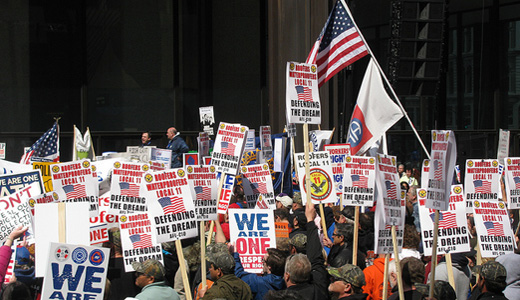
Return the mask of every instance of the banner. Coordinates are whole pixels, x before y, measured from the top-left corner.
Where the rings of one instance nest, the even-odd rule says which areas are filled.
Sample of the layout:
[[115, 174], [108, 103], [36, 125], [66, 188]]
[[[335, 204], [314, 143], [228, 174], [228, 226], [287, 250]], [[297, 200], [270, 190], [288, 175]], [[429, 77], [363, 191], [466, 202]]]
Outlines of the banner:
[[271, 172], [267, 163], [263, 163], [265, 164], [247, 165], [242, 167], [241, 170], [243, 178], [242, 184], [246, 200], [249, 208], [255, 207], [259, 196], [262, 196], [263, 200], [267, 202], [269, 208], [276, 209], [274, 190], [272, 181]]
[[241, 209], [229, 209], [229, 216], [230, 240], [235, 246], [235, 251], [240, 255], [240, 259], [245, 272], [256, 273], [262, 273], [263, 265], [262, 259], [266, 253], [268, 248], [276, 248], [276, 239], [273, 210]]
[[[444, 211], [439, 211], [438, 240], [437, 241], [437, 254], [455, 253], [466, 252], [470, 250], [469, 238], [467, 226], [466, 211], [466, 207], [463, 189], [463, 185], [452, 185], [449, 203], [448, 210]], [[433, 240], [434, 232], [435, 210], [425, 207], [427, 190], [423, 188], [417, 190], [417, 197], [419, 208], [420, 221], [421, 225], [423, 247], [425, 255], [432, 256]]]
[[508, 209], [520, 209], [520, 157], [509, 157], [505, 159], [505, 180], [506, 192], [508, 200]]
[[404, 226], [405, 214], [405, 201], [401, 200], [400, 193], [400, 187], [396, 164], [396, 157], [382, 154], [378, 154], [377, 160], [378, 162], [377, 167], [379, 171], [376, 174], [376, 187], [378, 192], [377, 206], [383, 210], [384, 224], [389, 225], [393, 225]]
[[[321, 151], [317, 152], [309, 152], [310, 171], [311, 191], [310, 191], [313, 204], [328, 203], [336, 203], [337, 197], [334, 188], [332, 167], [329, 152], [325, 151]], [[300, 188], [302, 199], [307, 199], [305, 183], [306, 179], [305, 162], [305, 153], [295, 153], [296, 163], [296, 168], [300, 182]]]
[[41, 194], [45, 191], [43, 187], [41, 174], [39, 170], [17, 173], [5, 175], [0, 175], [0, 197], [6, 196], [16, 192], [34, 183], [37, 183], [38, 190], [37, 194]]
[[273, 155], [273, 148], [271, 138], [271, 127], [269, 126], [260, 126], [261, 149], [263, 153], [263, 156], [266, 161], [270, 159]]
[[34, 231], [32, 229], [32, 217], [31, 208], [29, 204], [29, 198], [37, 195], [39, 189], [36, 183], [35, 183], [16, 192], [10, 195], [0, 198], [0, 220], [2, 229], [0, 232], [0, 242], [3, 243], [14, 229], [21, 225], [29, 228], [29, 232], [31, 235]]
[[194, 203], [197, 220], [216, 220], [217, 216], [217, 193], [218, 185], [216, 169], [214, 166], [187, 166], [186, 169], [188, 181], [191, 190]]
[[156, 237], [152, 229], [152, 225], [150, 221], [148, 213], [135, 213], [137, 214], [120, 215], [120, 224], [121, 244], [123, 253], [125, 272], [130, 272], [135, 271], [132, 266], [132, 262], [139, 262], [141, 263], [149, 259], [154, 259], [161, 262], [164, 265], [161, 245], [156, 241]]
[[468, 159], [466, 162], [466, 170], [464, 186], [465, 186], [466, 198], [469, 204], [468, 207], [469, 211], [472, 211], [471, 206], [474, 200], [491, 200], [498, 201], [499, 197], [500, 183], [499, 162], [495, 159]]
[[129, 163], [116, 161], [113, 166], [111, 185], [111, 193], [108, 212], [109, 213], [117, 215], [122, 214], [128, 214], [136, 212], [147, 212], [147, 202], [140, 190], [142, 177], [144, 173], [149, 171], [151, 167], [147, 164], [139, 163]]
[[110, 257], [110, 249], [99, 247], [92, 247], [58, 243], [51, 243], [48, 259], [48, 267], [43, 282], [42, 299], [81, 299], [102, 300], [104, 296], [105, 284], [108, 268], [108, 261]]
[[60, 190], [56, 191], [53, 191], [49, 193], [46, 193], [34, 195], [28, 198], [28, 202], [30, 207], [31, 207], [31, 212], [33, 216], [34, 214], [34, 207], [38, 204], [52, 203], [56, 203], [59, 202], [59, 199], [65, 199], [65, 195], [64, 191]]
[[153, 171], [157, 171], [169, 169], [171, 168], [171, 162], [172, 150], [166, 149], [152, 148], [150, 160], [150, 166]]
[[[334, 188], [336, 193], [337, 199], [337, 204], [339, 205], [339, 201], [343, 194], [343, 181], [345, 160], [348, 155], [350, 155], [350, 144], [328, 144], [324, 146], [324, 151], [328, 151], [330, 156], [333, 175]], [[345, 203], [342, 204], [345, 205]]]
[[221, 178], [221, 176], [225, 176], [224, 179], [223, 184], [221, 188], [220, 196], [218, 199], [218, 205], [217, 210], [218, 214], [224, 214], [227, 212], [229, 204], [230, 199], [233, 194], [233, 190], [235, 178], [235, 175], [219, 173], [217, 173], [217, 177], [215, 181], [220, 182]]
[[249, 129], [247, 133], [247, 134], [245, 145], [245, 149], [243, 150], [254, 150], [256, 149], [255, 144], [255, 129]]
[[[374, 236], [375, 246], [374, 244], [376, 254], [384, 254], [393, 253], [393, 244], [391, 230], [391, 225], [385, 223], [385, 211], [383, 205], [380, 204], [382, 200], [378, 197], [374, 218]], [[401, 218], [402, 222], [398, 225], [396, 225], [396, 236], [398, 247], [398, 252], [401, 252], [403, 242], [404, 228], [404, 219], [406, 218]], [[403, 205], [402, 211], [404, 212], [405, 209]]]
[[293, 62], [287, 62], [286, 75], [286, 109], [287, 119], [289, 123], [294, 123], [301, 124], [305, 123], [310, 124], [321, 124], [321, 107], [319, 95], [319, 91], [317, 81], [317, 69], [315, 64], [309, 64]]
[[215, 166], [218, 172], [222, 172], [235, 175], [238, 173], [242, 156], [242, 152], [245, 140], [246, 133], [248, 132], [248, 127], [237, 124], [230, 124], [221, 122], [215, 139], [215, 143], [211, 158], [211, 164]]
[[431, 164], [428, 175], [428, 185], [422, 187], [427, 189], [426, 207], [444, 211], [448, 209], [449, 198], [456, 160], [457, 149], [454, 135], [452, 131], [446, 131], [432, 130], [432, 148], [430, 164]]
[[202, 130], [205, 132], [209, 135], [213, 136], [214, 134], [214, 129], [213, 129], [215, 121], [213, 109], [213, 106], [209, 106], [207, 107], [199, 107], [200, 122]]
[[146, 173], [143, 177], [145, 186], [143, 194], [148, 203], [148, 212], [153, 225], [157, 240], [160, 243], [193, 237], [198, 235], [195, 209], [186, 173], [183, 168], [177, 168], [158, 172]]
[[342, 194], [343, 198], [342, 204], [350, 206], [366, 206], [370, 207], [374, 205], [376, 174], [376, 165], [375, 158], [371, 157], [353, 156], [347, 156], [345, 164], [343, 180], [343, 185], [344, 189]]
[[136, 162], [148, 163], [151, 159], [152, 155], [152, 149], [157, 148], [154, 146], [146, 146], [142, 147], [138, 146], [127, 146], [126, 149], [126, 153], [127, 153], [130, 160]]
[[514, 252], [514, 248], [515, 242], [508, 212], [505, 203], [501, 201], [487, 200], [473, 200], [473, 213], [479, 245], [482, 257], [495, 257]]

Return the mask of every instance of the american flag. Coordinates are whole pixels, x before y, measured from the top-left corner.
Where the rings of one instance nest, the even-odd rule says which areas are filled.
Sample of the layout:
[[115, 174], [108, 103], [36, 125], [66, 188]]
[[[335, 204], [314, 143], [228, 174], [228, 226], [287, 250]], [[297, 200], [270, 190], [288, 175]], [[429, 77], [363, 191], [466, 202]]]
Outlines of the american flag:
[[250, 186], [254, 194], [256, 194], [267, 193], [267, 189], [266, 184], [265, 182], [260, 182], [258, 183], [250, 183]]
[[67, 199], [71, 199], [85, 197], [87, 196], [85, 186], [79, 184], [77, 185], [71, 185], [73, 184], [69, 185], [63, 186], [63, 190], [65, 191], [67, 198]]
[[434, 170], [434, 180], [442, 180], [442, 176], [443, 172], [442, 162], [438, 160], [434, 160], [433, 164]]
[[505, 235], [504, 233], [503, 226], [501, 223], [497, 222], [488, 221], [483, 223], [486, 228], [488, 235], [500, 236], [504, 236]]
[[[439, 210], [439, 228], [443, 229], [448, 228], [452, 228], [457, 227], [456, 216], [456, 214], [449, 212], [440, 212]], [[431, 220], [432, 218], [432, 222], [435, 222], [435, 213], [431, 213], [430, 215]]]
[[368, 177], [360, 175], [351, 175], [352, 181], [353, 186], [356, 187], [367, 188], [368, 186]]
[[316, 63], [318, 70], [318, 85], [320, 87], [327, 81], [342, 69], [368, 54], [368, 50], [350, 15], [346, 8], [342, 5], [342, 1], [338, 0], [327, 20], [307, 59], [306, 63]]
[[139, 197], [139, 185], [133, 184], [132, 183], [120, 182], [119, 184], [121, 192], [121, 195], [126, 196], [135, 197]]
[[194, 188], [196, 195], [196, 200], [211, 200], [211, 189], [210, 187], [202, 186], [197, 186]]
[[475, 188], [475, 192], [478, 193], [490, 193], [491, 191], [491, 183], [487, 181], [479, 180], [474, 180], [473, 183]]
[[386, 180], [388, 181], [385, 181], [386, 188], [387, 192], [387, 197], [391, 199], [397, 199], [397, 191], [396, 186], [393, 182]]
[[233, 143], [229, 142], [221, 142], [221, 151], [223, 154], [232, 155], [233, 157], [235, 150], [235, 146]]
[[296, 86], [295, 88], [298, 96], [298, 100], [307, 101], [313, 101], [312, 94], [312, 90], [307, 87], [301, 86]]
[[151, 238], [151, 236], [147, 234], [135, 234], [130, 236], [130, 239], [132, 243], [132, 245], [134, 249], [138, 248], [142, 248], [151, 247], [153, 246]]
[[513, 179], [515, 183], [515, 187], [516, 189], [520, 189], [520, 177], [514, 177]]
[[259, 197], [256, 204], [256, 208], [259, 209], [268, 209], [269, 207], [265, 200], [264, 200], [262, 196], [259, 196]]
[[183, 199], [179, 197], [175, 196], [173, 197], [164, 197], [159, 199], [158, 201], [160, 204], [165, 215], [166, 214], [175, 214], [185, 212], [186, 210], [184, 206]]
[[36, 141], [22, 157], [19, 164], [29, 164], [33, 161], [50, 161], [59, 162], [59, 126], [56, 121], [53, 126]]

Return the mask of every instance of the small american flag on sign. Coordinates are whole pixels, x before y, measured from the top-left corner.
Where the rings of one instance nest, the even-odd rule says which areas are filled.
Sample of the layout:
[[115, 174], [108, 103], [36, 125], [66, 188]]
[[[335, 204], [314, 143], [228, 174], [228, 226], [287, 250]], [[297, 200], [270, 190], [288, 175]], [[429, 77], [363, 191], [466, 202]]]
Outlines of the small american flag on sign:
[[166, 214], [175, 214], [185, 212], [186, 210], [184, 206], [183, 199], [179, 197], [175, 196], [173, 197], [164, 197], [159, 199], [158, 201], [160, 204], [165, 215]]
[[367, 188], [368, 186], [368, 177], [360, 175], [351, 175], [352, 181], [352, 183], [354, 187]]
[[233, 156], [235, 151], [235, 146], [233, 143], [229, 142], [221, 142], [221, 153]]
[[135, 197], [139, 197], [139, 185], [133, 184], [132, 183], [120, 182], [119, 184], [121, 192], [121, 195], [126, 196]]
[[477, 193], [491, 193], [491, 183], [487, 181], [479, 180], [474, 180], [473, 182], [476, 194]]
[[259, 209], [268, 209], [269, 207], [265, 200], [264, 201], [263, 197], [259, 196], [259, 197], [256, 204], [256, 208]]
[[313, 101], [312, 94], [312, 90], [307, 87], [301, 86], [296, 86], [295, 88], [298, 96], [298, 100], [307, 101]]
[[147, 234], [135, 234], [130, 236], [130, 239], [132, 243], [132, 245], [134, 249], [141, 248], [151, 247], [153, 246], [151, 238], [151, 236]]
[[252, 189], [254, 194], [256, 194], [267, 193], [267, 189], [266, 184], [265, 182], [260, 182], [258, 183], [252, 183], [250, 184], [251, 188]]
[[197, 186], [194, 188], [196, 195], [196, 200], [211, 200], [211, 188], [204, 186]]
[[397, 199], [397, 191], [396, 186], [393, 182], [386, 180], [388, 181], [385, 181], [386, 188], [387, 192], [387, 197], [391, 199]]
[[442, 176], [443, 172], [442, 162], [438, 160], [434, 160], [433, 164], [434, 170], [434, 180], [442, 180]]
[[486, 228], [488, 235], [500, 236], [504, 236], [505, 235], [504, 233], [503, 226], [501, 223], [497, 222], [488, 221], [483, 223]]
[[63, 187], [63, 189], [67, 195], [67, 199], [71, 199], [84, 197], [88, 196], [86, 194], [85, 186], [81, 185], [67, 185]]
[[520, 189], [520, 177], [514, 177], [513, 179], [515, 184], [515, 188], [518, 189]]
[[[439, 228], [443, 229], [448, 228], [452, 228], [457, 227], [456, 216], [456, 214], [449, 212], [439, 212]], [[432, 222], [435, 222], [435, 213], [431, 213], [430, 215], [431, 220], [432, 218]]]

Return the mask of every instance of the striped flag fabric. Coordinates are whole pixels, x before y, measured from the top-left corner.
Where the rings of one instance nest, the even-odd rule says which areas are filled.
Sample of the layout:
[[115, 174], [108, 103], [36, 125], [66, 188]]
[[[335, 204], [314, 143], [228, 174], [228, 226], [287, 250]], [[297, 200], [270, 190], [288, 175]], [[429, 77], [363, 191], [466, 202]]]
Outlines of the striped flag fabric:
[[132, 243], [132, 245], [134, 249], [141, 248], [151, 247], [153, 246], [151, 238], [151, 236], [147, 234], [135, 234], [130, 236], [130, 239]]
[[67, 198], [68, 199], [72, 199], [76, 198], [87, 197], [85, 186], [80, 184], [76, 185], [74, 185], [70, 184], [72, 185], [67, 185], [63, 186], [63, 190], [65, 191]]
[[229, 142], [221, 142], [221, 153], [234, 156], [235, 149], [235, 145], [233, 143]]
[[396, 186], [393, 182], [386, 180], [388, 181], [385, 181], [386, 188], [387, 192], [387, 197], [391, 199], [397, 199], [397, 191]]
[[262, 196], [259, 196], [259, 197], [256, 204], [256, 208], [259, 209], [268, 209], [269, 207], [265, 200], [264, 200]]
[[259, 182], [257, 183], [252, 183], [250, 184], [251, 188], [252, 189], [254, 194], [256, 194], [267, 193], [267, 189], [266, 184], [265, 182]]
[[55, 122], [54, 125], [37, 140], [22, 157], [19, 164], [29, 164], [33, 161], [46, 161], [59, 162], [60, 157], [59, 154], [59, 126], [57, 122]]
[[475, 188], [475, 192], [478, 193], [491, 193], [491, 182], [480, 180], [474, 180], [473, 183]]
[[298, 100], [305, 101], [313, 101], [312, 94], [312, 90], [307, 87], [301, 86], [296, 86], [295, 88], [297, 93], [298, 99]]
[[196, 200], [211, 200], [211, 189], [210, 187], [202, 186], [197, 186], [194, 188], [196, 195]]
[[367, 176], [357, 175], [351, 175], [352, 181], [352, 183], [354, 187], [367, 188], [368, 186], [368, 178]]
[[443, 172], [442, 162], [438, 160], [434, 160], [433, 162], [434, 172], [434, 180], [442, 180], [442, 176]]
[[122, 182], [119, 183], [121, 194], [121, 195], [126, 196], [135, 197], [139, 197], [139, 185], [130, 183]]
[[[449, 212], [443, 212], [439, 211], [439, 228], [443, 229], [448, 228], [452, 228], [457, 227], [456, 216], [456, 214]], [[431, 213], [430, 215], [431, 220], [432, 218], [432, 222], [435, 222], [435, 213]]]
[[500, 236], [504, 236], [505, 235], [504, 233], [503, 226], [500, 222], [496, 222], [488, 221], [483, 223], [487, 231], [488, 235]]
[[306, 63], [316, 64], [318, 71], [318, 85], [320, 87], [342, 69], [358, 60], [368, 54], [368, 49], [354, 23], [347, 8], [343, 5], [342, 1], [338, 0], [335, 5], [325, 24], [308, 57]]
[[520, 189], [520, 177], [514, 177], [513, 179], [515, 184], [515, 188], [518, 189]]
[[175, 196], [171, 197], [164, 197], [159, 199], [158, 201], [160, 204], [165, 215], [166, 214], [176, 214], [181, 213], [186, 211], [185, 207], [184, 206], [183, 199], [180, 197]]

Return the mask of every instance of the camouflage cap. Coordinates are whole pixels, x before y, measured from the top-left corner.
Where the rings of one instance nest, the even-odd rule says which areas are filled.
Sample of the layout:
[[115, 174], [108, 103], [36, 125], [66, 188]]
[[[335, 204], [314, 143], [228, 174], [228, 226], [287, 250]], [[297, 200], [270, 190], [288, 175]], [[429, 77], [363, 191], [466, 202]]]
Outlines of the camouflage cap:
[[206, 260], [209, 261], [213, 261], [215, 255], [223, 252], [228, 253], [228, 248], [227, 244], [223, 243], [212, 243], [206, 246]]
[[109, 241], [114, 245], [117, 247], [121, 247], [121, 241], [120, 232], [119, 228], [115, 227], [111, 228], [110, 228], [108, 232], [109, 234]]
[[401, 271], [402, 269], [404, 274], [404, 271], [405, 267], [406, 268], [412, 282], [413, 283], [419, 283], [424, 282], [425, 276], [425, 266], [423, 262], [415, 257], [407, 257], [400, 261]]
[[293, 202], [298, 204], [303, 205], [301, 194], [300, 192], [294, 192], [293, 197]]
[[502, 282], [506, 282], [507, 272], [504, 266], [498, 262], [494, 261], [489, 261], [485, 263], [477, 270], [479, 270], [479, 274], [485, 279], [493, 281]]
[[447, 282], [446, 281], [436, 280], [434, 284], [434, 290], [433, 294], [435, 299], [452, 300], [456, 300], [456, 293], [452, 286]]
[[161, 262], [158, 261], [154, 259], [149, 259], [141, 263], [139, 262], [134, 262], [133, 261], [132, 266], [136, 272], [142, 273], [149, 276], [153, 276], [154, 277], [156, 282], [159, 281], [163, 281], [164, 279], [165, 273], [165, 269]]
[[220, 268], [224, 274], [230, 274], [234, 273], [235, 263], [234, 257], [228, 252], [221, 252], [213, 255], [213, 259], [209, 261], [216, 267], [214, 268]]
[[350, 264], [346, 264], [339, 268], [328, 268], [328, 272], [331, 276], [349, 283], [354, 286], [359, 288], [363, 287], [366, 283], [364, 274], [362, 270], [357, 266]]
[[306, 248], [307, 241], [307, 237], [306, 235], [302, 233], [299, 233], [295, 235], [290, 239], [290, 244], [294, 246], [297, 250], [299, 253], [300, 251]]

